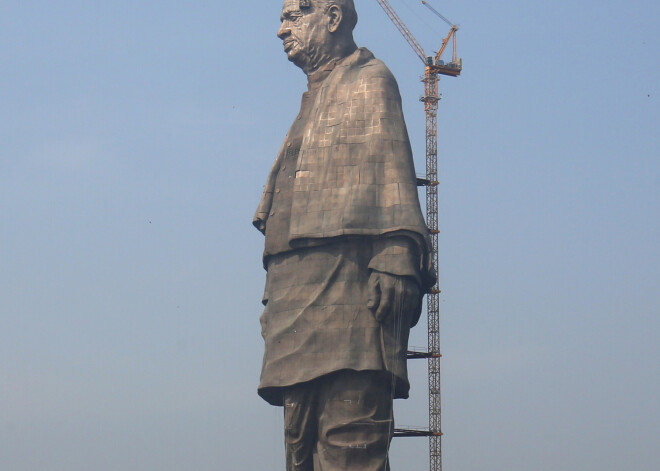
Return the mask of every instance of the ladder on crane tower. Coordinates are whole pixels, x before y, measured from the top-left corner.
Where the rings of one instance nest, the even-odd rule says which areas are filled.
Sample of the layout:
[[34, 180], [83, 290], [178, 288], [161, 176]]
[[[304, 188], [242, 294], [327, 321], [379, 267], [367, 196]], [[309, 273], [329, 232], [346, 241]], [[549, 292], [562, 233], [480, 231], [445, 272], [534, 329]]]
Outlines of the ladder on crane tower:
[[[434, 269], [438, 272], [438, 212], [437, 115], [438, 103], [441, 98], [438, 91], [438, 75], [458, 77], [462, 70], [462, 60], [457, 57], [456, 34], [459, 28], [426, 2], [422, 0], [423, 4], [450, 26], [450, 31], [443, 40], [440, 50], [433, 56], [427, 56], [422, 47], [409, 30], [387, 0], [376, 0], [425, 66], [425, 72], [423, 80], [425, 87], [425, 93], [421, 100], [424, 104], [426, 119], [426, 178], [417, 178], [417, 185], [426, 187], [426, 218], [432, 244], [432, 260]], [[429, 437], [429, 457], [430, 471], [442, 471], [442, 438], [441, 419], [440, 358], [439, 298], [440, 290], [437, 282], [427, 294], [428, 347], [426, 351], [409, 350], [406, 356], [410, 359], [428, 359], [429, 415], [428, 429], [395, 429], [394, 437]], [[446, 63], [441, 59], [450, 41], [452, 42], [453, 57]]]

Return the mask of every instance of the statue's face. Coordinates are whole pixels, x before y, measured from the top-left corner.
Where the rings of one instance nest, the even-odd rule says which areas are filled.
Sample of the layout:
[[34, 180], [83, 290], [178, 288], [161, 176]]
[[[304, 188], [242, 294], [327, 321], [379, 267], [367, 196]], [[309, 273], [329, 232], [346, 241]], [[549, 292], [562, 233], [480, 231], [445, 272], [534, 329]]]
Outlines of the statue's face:
[[327, 56], [328, 42], [330, 35], [328, 29], [328, 17], [322, 9], [318, 8], [317, 2], [313, 1], [311, 7], [300, 10], [300, 0], [285, 0], [282, 10], [280, 27], [277, 34], [280, 39], [282, 39], [284, 48], [289, 60], [302, 69], [307, 73], [315, 70], [322, 65]]

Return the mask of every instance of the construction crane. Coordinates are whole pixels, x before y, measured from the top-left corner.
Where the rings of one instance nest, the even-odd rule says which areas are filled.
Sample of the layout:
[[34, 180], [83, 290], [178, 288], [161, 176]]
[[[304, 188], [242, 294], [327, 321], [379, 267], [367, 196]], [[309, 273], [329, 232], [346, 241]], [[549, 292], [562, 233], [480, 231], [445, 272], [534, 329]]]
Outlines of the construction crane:
[[[438, 103], [441, 97], [438, 92], [438, 75], [459, 76], [462, 70], [462, 60], [456, 55], [456, 34], [458, 27], [446, 18], [425, 1], [421, 2], [450, 26], [449, 34], [444, 38], [441, 47], [435, 56], [428, 56], [387, 0], [376, 0], [425, 66], [425, 72], [422, 80], [425, 85], [425, 93], [421, 100], [424, 104], [426, 119], [426, 178], [417, 178], [418, 186], [426, 186], [426, 206], [427, 224], [431, 236], [432, 248], [432, 259], [434, 268], [438, 273], [438, 212], [437, 117]], [[441, 420], [440, 357], [439, 300], [440, 291], [437, 282], [427, 294], [428, 338], [428, 351], [408, 351], [408, 358], [413, 359], [424, 358], [428, 360], [429, 414], [428, 430], [412, 429], [396, 429], [394, 435], [398, 437], [429, 437], [429, 453], [430, 471], [442, 471], [442, 435]], [[453, 45], [453, 57], [447, 64], [441, 59], [450, 40]]]
[[[459, 27], [450, 21], [424, 0], [422, 0], [422, 3], [435, 14], [450, 26], [450, 30], [447, 36], [443, 40], [442, 45], [435, 57], [434, 64], [438, 68], [437, 73], [454, 77], [460, 75], [462, 68], [462, 60], [457, 57], [456, 34], [459, 28]], [[441, 58], [450, 40], [452, 41], [452, 46], [453, 52], [451, 61], [445, 65]]]

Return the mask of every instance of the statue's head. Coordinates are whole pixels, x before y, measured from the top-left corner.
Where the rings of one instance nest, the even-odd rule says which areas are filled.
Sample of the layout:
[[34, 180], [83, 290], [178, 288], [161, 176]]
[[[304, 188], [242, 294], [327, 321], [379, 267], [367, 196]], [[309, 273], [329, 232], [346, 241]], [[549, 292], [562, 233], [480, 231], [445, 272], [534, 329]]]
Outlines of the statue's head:
[[307, 74], [315, 71], [330, 60], [350, 54], [356, 48], [353, 38], [353, 30], [357, 22], [357, 15], [353, 0], [284, 0], [281, 17], [281, 25], [277, 34], [282, 41], [289, 60], [299, 67]]

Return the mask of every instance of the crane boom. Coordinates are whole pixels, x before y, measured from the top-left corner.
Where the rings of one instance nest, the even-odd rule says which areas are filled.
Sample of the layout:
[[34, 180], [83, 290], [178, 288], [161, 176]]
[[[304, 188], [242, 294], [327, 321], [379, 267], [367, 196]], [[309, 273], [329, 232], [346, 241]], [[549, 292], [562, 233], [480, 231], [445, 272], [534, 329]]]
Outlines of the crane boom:
[[[457, 57], [456, 38], [456, 33], [459, 28], [456, 24], [454, 24], [439, 12], [426, 1], [422, 0], [422, 4], [425, 6], [445, 22], [451, 26], [450, 30], [447, 36], [444, 38], [440, 49], [437, 53], [434, 58], [435, 72], [439, 74], [451, 76], [459, 76], [462, 69], [462, 61]], [[452, 40], [452, 47], [453, 51], [451, 60], [448, 65], [444, 65], [441, 58], [450, 40]]]
[[440, 60], [442, 55], [444, 52], [446, 47], [449, 42], [449, 40], [453, 38], [453, 48], [452, 63], [457, 63], [456, 50], [456, 38], [455, 34], [458, 29], [457, 25], [452, 25], [449, 33], [446, 38], [443, 39], [442, 45], [435, 58], [435, 63], [438, 64]]
[[427, 62], [427, 56], [422, 47], [414, 37], [397, 14], [386, 0], [376, 0], [394, 24], [425, 65]]

